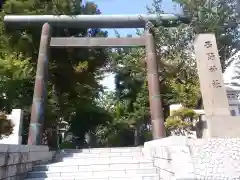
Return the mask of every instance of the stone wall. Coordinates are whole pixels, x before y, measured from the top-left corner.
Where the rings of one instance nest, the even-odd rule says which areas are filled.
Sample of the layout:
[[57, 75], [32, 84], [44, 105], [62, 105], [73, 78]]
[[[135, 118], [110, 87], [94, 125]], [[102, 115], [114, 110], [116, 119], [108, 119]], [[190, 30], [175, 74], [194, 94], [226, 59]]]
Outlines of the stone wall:
[[31, 170], [33, 166], [41, 163], [45, 163], [52, 160], [52, 158], [54, 154], [54, 152], [50, 152], [47, 146], [41, 146], [19, 145], [14, 145], [0, 144], [0, 179], [13, 180], [20, 180], [24, 178], [26, 172], [30, 171]]
[[197, 179], [202, 179], [206, 178], [213, 180], [217, 179], [220, 180], [240, 180], [240, 138], [216, 138], [214, 139], [210, 139], [206, 141], [188, 141], [192, 152], [191, 155], [192, 159], [195, 169], [195, 174]]
[[144, 154], [145, 156], [154, 160], [154, 164], [158, 167], [160, 173], [160, 177], [165, 180], [175, 179], [178, 180], [201, 180], [205, 179], [218, 180], [235, 180], [240, 179], [240, 138], [227, 138], [199, 139], [189, 139], [183, 136], [174, 136], [166, 138], [152, 141], [145, 143], [144, 148]]
[[144, 146], [143, 152], [145, 157], [150, 158], [154, 161], [155, 166], [157, 166], [159, 170], [160, 176], [162, 179], [166, 180], [179, 179], [186, 180], [194, 179], [194, 170], [191, 158], [190, 151], [187, 145], [188, 141], [187, 140], [189, 139], [182, 136], [171, 136], [171, 137], [150, 141], [145, 143]]
[[156, 149], [155, 148], [154, 152], [151, 152], [152, 156], [151, 160], [153, 160], [154, 164], [157, 168], [159, 173], [160, 173], [162, 178], [165, 179], [169, 179], [173, 178], [175, 174], [172, 168], [172, 158], [169, 153], [166, 149], [165, 147], [160, 147]]

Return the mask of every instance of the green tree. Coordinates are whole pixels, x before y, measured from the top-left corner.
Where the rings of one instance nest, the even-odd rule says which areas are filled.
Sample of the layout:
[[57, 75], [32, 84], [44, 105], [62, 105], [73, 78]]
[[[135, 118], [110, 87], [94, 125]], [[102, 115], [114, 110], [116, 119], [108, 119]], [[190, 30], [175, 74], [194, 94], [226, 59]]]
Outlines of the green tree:
[[[167, 92], [162, 91], [164, 104], [181, 103], [186, 107], [193, 108], [201, 106], [201, 97], [199, 89], [199, 83], [196, 68], [196, 64], [194, 56], [193, 45], [196, 34], [209, 32], [215, 34], [223, 70], [224, 71], [229, 62], [227, 59], [239, 49], [239, 31], [237, 23], [238, 15], [236, 12], [236, 2], [230, 0], [228, 1], [217, 1], [211, 0], [201, 1], [195, 0], [191, 1], [183, 0], [177, 0], [173, 1], [182, 7], [184, 14], [190, 17], [191, 21], [190, 25], [182, 24], [177, 27], [166, 28], [160, 27], [155, 28], [155, 36], [158, 49], [159, 61], [165, 62], [165, 66], [160, 66], [162, 69], [160, 73], [161, 79], [165, 79], [162, 84], [164, 84], [166, 88]], [[162, 0], [154, 0], [153, 6], [149, 8], [149, 12], [159, 13], [159, 14], [164, 12], [161, 6]]]
[[116, 75], [116, 94], [118, 101], [122, 101], [126, 103], [125, 113], [122, 115], [121, 120], [122, 123], [126, 124], [128, 129], [133, 132], [134, 138], [134, 144], [139, 146], [140, 142], [141, 130], [143, 125], [146, 121], [149, 116], [148, 92], [147, 88], [146, 77], [146, 70], [144, 67], [144, 58], [145, 50], [140, 48], [139, 49], [133, 48], [126, 49], [119, 49], [117, 55], [113, 58], [113, 62], [114, 68]]
[[[52, 129], [47, 142], [52, 146], [56, 146], [56, 122], [62, 119], [69, 122], [71, 125], [75, 125], [77, 120], [86, 125], [79, 127], [78, 131], [87, 132], [90, 127], [95, 124], [101, 123], [94, 117], [91, 121], [92, 116], [83, 116], [81, 111], [86, 112], [95, 116], [102, 110], [96, 104], [96, 99], [102, 90], [99, 80], [101, 77], [101, 68], [107, 63], [108, 55], [108, 50], [100, 49], [80, 49], [68, 48], [64, 49], [51, 49], [51, 58], [49, 61], [49, 66], [48, 73], [49, 77], [48, 84], [48, 99], [45, 112], [46, 112], [44, 126], [44, 130]], [[24, 120], [25, 128], [27, 131], [32, 100], [34, 82], [40, 37], [41, 27], [34, 27], [23, 30], [12, 29], [5, 29], [1, 20], [0, 29], [0, 50], [1, 56], [6, 56], [6, 59], [10, 59], [13, 51], [21, 59], [14, 57], [13, 62], [23, 59], [26, 67], [32, 68], [31, 71], [27, 71], [27, 77], [14, 85], [10, 84], [12, 77], [4, 83], [9, 85], [6, 90], [1, 92], [3, 95], [6, 91], [10, 98], [1, 98], [1, 109], [10, 109], [14, 107], [19, 107], [25, 110], [25, 116]], [[65, 14], [71, 15], [84, 14], [98, 14], [101, 12], [94, 3], [88, 3], [84, 4], [79, 0], [56, 0], [50, 1], [46, 0], [42, 1], [32, 0], [27, 1], [23, 0], [7, 0], [3, 6], [2, 19], [5, 14], [24, 14], [28, 15], [39, 14], [50, 14], [54, 15]], [[53, 27], [53, 36], [59, 36], [66, 37], [73, 36], [77, 37], [88, 36], [107, 36], [107, 33], [97, 29], [87, 29], [67, 28], [63, 29], [58, 27]], [[2, 69], [7, 69], [6, 64]], [[19, 97], [17, 103], [15, 97]], [[18, 67], [24, 66], [19, 64]], [[13, 69], [14, 73], [18, 73]], [[85, 104], [90, 105], [85, 107]], [[74, 132], [80, 135], [75, 130]]]
[[239, 16], [237, 12], [237, 1], [231, 0], [222, 1], [216, 0], [202, 0], [204, 1], [196, 0], [191, 1], [183, 0], [173, 0], [180, 5], [183, 9], [184, 14], [190, 16], [192, 20], [190, 26], [188, 33], [190, 38], [190, 40], [194, 38], [196, 34], [203, 33], [214, 33], [216, 37], [221, 64], [224, 71], [228, 64], [227, 61], [235, 52], [239, 50], [239, 27], [238, 29]]
[[[160, 26], [155, 28], [154, 32], [157, 48], [157, 59], [159, 66], [159, 81], [163, 103], [165, 118], [169, 117], [169, 105], [176, 103], [180, 103], [189, 108], [195, 108], [197, 105], [201, 96], [199, 88], [199, 84], [193, 48], [193, 44], [196, 34], [207, 32], [214, 32], [216, 35], [219, 52], [223, 69], [227, 66], [226, 59], [232, 55], [233, 50], [237, 47], [239, 35], [238, 29], [235, 22], [237, 16], [232, 8], [234, 4], [231, 4], [230, 1], [191, 1], [179, 0], [178, 2], [183, 8], [185, 14], [190, 16], [192, 22], [188, 25], [182, 24], [176, 27], [166, 27]], [[144, 48], [137, 51], [131, 48], [130, 49], [118, 50], [114, 58], [115, 62], [113, 65], [116, 75], [116, 90], [119, 103], [127, 102], [121, 112], [121, 118], [114, 117], [115, 119], [119, 119], [123, 122], [127, 122], [136, 126], [137, 122], [143, 123], [137, 114], [138, 110], [133, 107], [141, 107], [141, 112], [147, 112], [149, 119], [149, 111], [147, 102], [145, 105], [140, 103], [139, 97], [146, 102], [148, 101], [148, 94], [141, 95], [140, 90], [146, 79], [146, 70], [144, 66], [145, 54]], [[150, 13], [163, 13], [164, 11], [161, 6], [161, 0], [155, 0], [152, 7], [148, 9]]]
[[[215, 33], [219, 49], [219, 53], [221, 57], [221, 63], [224, 70], [227, 65], [226, 60], [232, 55], [233, 51], [237, 48], [239, 36], [239, 31], [237, 27], [237, 14], [233, 14], [235, 6], [229, 1], [201, 1], [195, 0], [191, 1], [185, 0], [178, 0], [177, 3], [181, 5], [186, 15], [190, 16], [192, 22], [188, 25], [182, 24], [176, 27], [166, 27], [160, 26], [155, 28], [154, 32], [157, 48], [157, 59], [159, 67], [159, 82], [162, 98], [165, 118], [169, 117], [169, 105], [176, 103], [180, 103], [187, 108], [194, 108], [199, 107], [199, 100], [201, 96], [199, 87], [199, 83], [193, 49], [194, 38], [198, 33], [211, 32]], [[118, 49], [112, 57], [113, 61], [111, 65], [116, 76], [116, 96], [113, 101], [111, 108], [113, 119], [112, 128], [111, 132], [117, 136], [119, 129], [136, 129], [136, 124], [149, 124], [149, 110], [148, 97], [146, 81], [145, 54], [145, 49], [139, 49], [129, 48], [127, 49]], [[162, 13], [165, 11], [161, 6], [162, 0], [154, 0], [153, 6], [148, 9], [150, 13]], [[182, 120], [180, 121], [174, 121], [174, 127], [177, 123], [178, 128], [183, 126]], [[168, 129], [172, 121], [168, 119], [166, 126]], [[165, 21], [160, 23], [167, 25]], [[100, 133], [104, 134], [104, 128]], [[143, 120], [147, 118], [147, 123]], [[147, 90], [144, 94], [143, 89]], [[139, 35], [143, 35], [140, 31]]]
[[31, 95], [33, 90], [29, 89], [31, 91], [25, 92], [27, 91], [29, 86], [31, 86], [33, 78], [33, 69], [32, 64], [29, 63], [29, 59], [24, 59], [24, 58], [21, 54], [17, 55], [17, 53], [13, 52], [11, 54], [3, 55], [0, 59], [0, 88], [1, 108], [3, 111], [10, 112], [12, 108], [17, 108], [23, 106], [23, 107], [27, 105], [32, 99]]

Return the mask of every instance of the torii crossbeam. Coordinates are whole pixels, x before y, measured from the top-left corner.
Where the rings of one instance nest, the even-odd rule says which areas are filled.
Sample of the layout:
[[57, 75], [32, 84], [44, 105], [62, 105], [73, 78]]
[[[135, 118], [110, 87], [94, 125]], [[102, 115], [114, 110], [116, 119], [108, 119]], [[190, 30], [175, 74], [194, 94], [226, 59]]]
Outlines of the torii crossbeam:
[[[156, 58], [156, 53], [154, 37], [152, 33], [152, 27], [147, 25], [149, 22], [154, 26], [161, 25], [161, 21], [178, 21], [182, 23], [187, 23], [189, 22], [188, 18], [181, 16], [170, 14], [151, 14], [147, 15], [82, 15], [72, 16], [62, 15], [58, 16], [50, 15], [6, 15], [4, 18], [4, 23], [8, 26], [13, 27], [16, 29], [25, 28], [28, 26], [42, 26], [42, 33], [40, 43], [36, 76], [33, 101], [31, 115], [31, 119], [29, 131], [28, 144], [35, 145], [41, 144], [42, 127], [44, 116], [44, 108], [47, 78], [48, 59], [49, 47], [122, 47], [141, 46], [146, 47], [146, 54], [147, 74], [149, 93], [149, 97], [151, 117], [153, 138], [154, 139], [165, 137], [164, 119], [159, 85], [158, 66]], [[145, 33], [142, 37], [126, 38], [95, 38], [63, 37], [51, 37], [51, 27], [74, 28], [145, 28]]]

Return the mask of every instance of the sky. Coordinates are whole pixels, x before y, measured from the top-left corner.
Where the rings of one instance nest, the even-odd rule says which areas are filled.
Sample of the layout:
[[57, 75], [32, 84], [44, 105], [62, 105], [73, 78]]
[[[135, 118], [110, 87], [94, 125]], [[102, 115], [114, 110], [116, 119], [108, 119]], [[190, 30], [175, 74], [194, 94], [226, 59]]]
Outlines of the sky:
[[[95, 2], [102, 13], [103, 14], [143, 14], [147, 13], [147, 11], [146, 6], [151, 7], [153, 1], [151, 0], [85, 0], [85, 2], [88, 1]], [[114, 75], [112, 74], [106, 74], [105, 78], [101, 82], [101, 84], [108, 88], [105, 90], [109, 90], [111, 91], [115, 89], [114, 80]], [[164, 8], [165, 13], [174, 13], [174, 11], [173, 4], [171, 0], [163, 0], [162, 4], [163, 10]], [[136, 30], [134, 29], [116, 29], [120, 34], [123, 37], [129, 34], [136, 35]], [[108, 28], [108, 36], [111, 37], [115, 37], [115, 34], [114, 30], [109, 30]]]

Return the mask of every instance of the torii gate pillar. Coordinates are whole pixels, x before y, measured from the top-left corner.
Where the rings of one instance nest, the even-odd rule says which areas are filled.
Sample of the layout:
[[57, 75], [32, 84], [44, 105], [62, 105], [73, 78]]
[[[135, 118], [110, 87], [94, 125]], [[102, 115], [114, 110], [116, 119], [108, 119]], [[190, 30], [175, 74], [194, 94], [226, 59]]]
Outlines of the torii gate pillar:
[[48, 66], [49, 52], [51, 36], [51, 28], [49, 24], [45, 23], [42, 28], [41, 38], [40, 42], [38, 58], [37, 66], [37, 70], [35, 79], [35, 83], [33, 99], [32, 107], [31, 112], [31, 117], [29, 129], [28, 144], [33, 145], [37, 145], [42, 144], [42, 126], [44, 122], [44, 114], [45, 102], [47, 94], [47, 76]]

